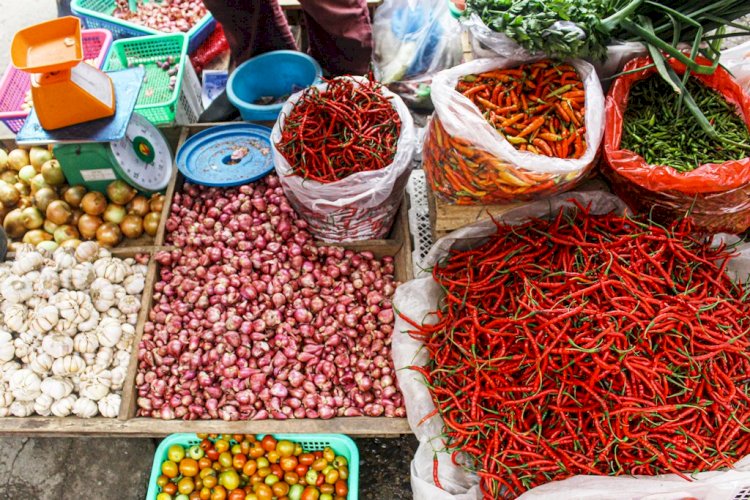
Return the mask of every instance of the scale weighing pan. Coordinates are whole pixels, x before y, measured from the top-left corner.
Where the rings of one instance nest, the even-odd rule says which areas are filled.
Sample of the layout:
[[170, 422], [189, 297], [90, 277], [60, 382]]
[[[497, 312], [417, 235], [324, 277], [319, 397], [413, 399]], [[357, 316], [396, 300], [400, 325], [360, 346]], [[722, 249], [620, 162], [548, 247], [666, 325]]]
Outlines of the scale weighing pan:
[[178, 151], [176, 161], [178, 169], [189, 182], [212, 187], [228, 187], [241, 185], [261, 179], [267, 175], [274, 169], [271, 151], [270, 128], [248, 123], [238, 123], [212, 127], [196, 134], [189, 138]]
[[83, 53], [80, 21], [77, 17], [69, 16], [37, 24], [19, 31], [14, 36], [11, 46], [11, 56], [13, 65], [22, 71], [32, 73], [45, 73], [69, 69], [80, 63], [83, 59]]

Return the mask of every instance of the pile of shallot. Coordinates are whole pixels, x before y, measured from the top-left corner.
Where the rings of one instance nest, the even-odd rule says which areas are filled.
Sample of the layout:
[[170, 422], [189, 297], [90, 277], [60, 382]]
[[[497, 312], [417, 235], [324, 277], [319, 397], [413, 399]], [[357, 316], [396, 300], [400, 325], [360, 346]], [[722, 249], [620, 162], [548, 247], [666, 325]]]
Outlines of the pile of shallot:
[[139, 415], [167, 419], [245, 419], [330, 418], [338, 416], [405, 416], [402, 396], [397, 387], [389, 349], [395, 316], [391, 302], [395, 287], [393, 258], [376, 259], [371, 252], [358, 253], [331, 246], [318, 246], [288, 203], [277, 176], [268, 176], [265, 180], [226, 190], [186, 184], [183, 192], [175, 194], [167, 224], [168, 243], [177, 249], [156, 254], [161, 267], [152, 306], [139, 349], [139, 372], [136, 379]]
[[113, 16], [117, 18], [164, 32], [187, 32], [207, 14], [207, 10], [201, 0], [165, 0], [160, 2], [152, 1], [138, 1], [136, 12], [130, 11], [128, 0], [118, 0]]

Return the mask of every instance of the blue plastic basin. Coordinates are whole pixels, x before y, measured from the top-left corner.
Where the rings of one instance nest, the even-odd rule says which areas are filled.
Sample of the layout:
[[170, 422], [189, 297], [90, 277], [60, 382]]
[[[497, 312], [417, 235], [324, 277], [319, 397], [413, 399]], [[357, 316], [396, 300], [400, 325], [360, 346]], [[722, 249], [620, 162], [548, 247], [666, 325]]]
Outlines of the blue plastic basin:
[[311, 57], [301, 52], [285, 50], [266, 53], [252, 58], [238, 66], [230, 76], [227, 86], [227, 95], [229, 100], [239, 111], [244, 121], [275, 121], [282, 108], [284, 103], [264, 105], [253, 104], [258, 98], [269, 96], [278, 97], [287, 96], [309, 86], [320, 83], [322, 74], [321, 66]]

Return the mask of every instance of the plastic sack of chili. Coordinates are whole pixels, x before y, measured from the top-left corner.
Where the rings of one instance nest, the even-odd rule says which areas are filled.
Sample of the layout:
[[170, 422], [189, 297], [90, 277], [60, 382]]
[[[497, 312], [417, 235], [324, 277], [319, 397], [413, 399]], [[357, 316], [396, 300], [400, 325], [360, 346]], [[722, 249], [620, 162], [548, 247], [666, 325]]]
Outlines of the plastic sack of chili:
[[[612, 184], [613, 191], [636, 211], [650, 213], [653, 219], [660, 222], [670, 222], [689, 213], [693, 218], [698, 229], [714, 233], [722, 232], [741, 233], [750, 227], [750, 158], [718, 164], [702, 165], [689, 172], [680, 172], [669, 166], [647, 164], [642, 157], [628, 150], [620, 149], [623, 125], [623, 116], [627, 106], [629, 92], [633, 84], [656, 73], [656, 68], [650, 68], [620, 76], [610, 88], [606, 101], [606, 126], [604, 138], [604, 153], [603, 171]], [[750, 125], [750, 97], [727, 71], [720, 67], [711, 75], [692, 74], [704, 84], [717, 91], [729, 102], [735, 105], [746, 123]], [[652, 63], [649, 57], [635, 59], [626, 64], [625, 71], [632, 71]], [[668, 62], [680, 76], [684, 73], [685, 66], [673, 59]], [[710, 64], [708, 60], [699, 57], [700, 64]]]
[[[426, 365], [429, 357], [424, 344], [407, 333], [415, 328], [397, 315], [392, 340], [392, 354], [399, 387], [404, 397], [409, 425], [420, 444], [411, 463], [411, 484], [415, 500], [478, 500], [482, 498], [478, 476], [452, 461], [451, 454], [444, 451], [444, 421], [435, 413], [435, 406], [423, 376], [409, 367]], [[621, 500], [625, 490], [628, 498], [643, 498], [651, 493], [656, 498], [694, 498], [702, 500], [731, 500], [741, 487], [750, 485], [750, 461], [746, 458], [736, 463], [733, 470], [722, 472], [705, 472], [691, 475], [693, 482], [689, 483], [673, 474], [656, 476], [610, 477], [581, 475], [539, 486], [522, 494], [518, 500], [543, 499], [572, 499]], [[432, 277], [430, 268], [447, 258], [451, 250], [468, 251], [484, 243], [497, 229], [494, 221], [487, 219], [450, 233], [435, 243], [423, 261], [424, 269], [412, 280], [399, 286], [394, 297], [394, 309], [404, 316], [427, 324], [436, 322], [434, 313], [444, 299], [445, 291]], [[612, 193], [597, 192], [570, 192], [514, 208], [496, 217], [497, 222], [514, 225], [523, 223], [532, 218], [552, 218], [563, 208], [575, 209], [574, 200], [583, 206], [588, 206], [592, 214], [625, 213], [627, 208], [624, 202]], [[750, 244], [734, 247], [738, 254], [728, 263], [726, 272], [734, 281], [745, 282], [750, 276]], [[736, 244], [739, 238], [725, 235], [726, 244]]]
[[[382, 92], [391, 102], [401, 120], [401, 131], [397, 142], [396, 153], [392, 162], [383, 169], [355, 173], [343, 179], [328, 184], [302, 178], [294, 173], [292, 167], [275, 146], [280, 142], [286, 117], [303, 94], [304, 90], [294, 94], [288, 99], [280, 113], [271, 135], [274, 166], [286, 195], [295, 210], [308, 224], [310, 231], [318, 240], [331, 243], [360, 240], [385, 238], [389, 232], [402, 200], [411, 169], [417, 142], [413, 120], [408, 109], [401, 99], [386, 88], [382, 88]], [[327, 84], [323, 83], [316, 86], [322, 90], [326, 88]]]
[[604, 127], [604, 97], [598, 77], [590, 64], [580, 59], [568, 62], [576, 71], [582, 83], [585, 94], [585, 112], [582, 121], [586, 150], [580, 158], [575, 159], [546, 156], [517, 149], [487, 121], [475, 104], [455, 88], [462, 77], [499, 69], [515, 68], [523, 63], [533, 63], [543, 58], [521, 60], [509, 58], [475, 60], [441, 72], [433, 78], [432, 96], [435, 112], [429, 123], [423, 150], [423, 166], [429, 184], [438, 197], [450, 203], [470, 205], [529, 201], [571, 189], [586, 175], [596, 162]]

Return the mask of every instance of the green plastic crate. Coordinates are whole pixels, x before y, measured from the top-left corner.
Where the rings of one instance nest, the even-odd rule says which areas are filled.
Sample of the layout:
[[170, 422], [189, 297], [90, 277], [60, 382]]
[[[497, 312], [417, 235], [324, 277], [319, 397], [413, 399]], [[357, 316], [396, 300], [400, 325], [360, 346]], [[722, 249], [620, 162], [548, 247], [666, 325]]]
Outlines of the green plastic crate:
[[[347, 459], [349, 465], [348, 490], [347, 500], [358, 500], [359, 453], [356, 445], [352, 439], [345, 435], [339, 434], [272, 434], [276, 440], [287, 440], [301, 444], [305, 452], [314, 451], [321, 451], [327, 447], [332, 448], [336, 454], [342, 456]], [[202, 442], [195, 434], [187, 433], [178, 433], [167, 436], [159, 445], [155, 453], [146, 500], [155, 500], [160, 489], [156, 484], [156, 480], [161, 474], [161, 463], [167, 459], [167, 452], [170, 446], [177, 444], [188, 447]], [[257, 437], [262, 438], [262, 434]]]
[[[180, 33], [175, 34], [155, 35], [117, 40], [112, 45], [107, 62], [104, 67], [104, 71], [114, 71], [136, 66], [143, 65], [145, 72], [145, 80], [141, 87], [134, 111], [142, 115], [155, 125], [169, 124], [174, 121], [183, 79], [184, 66], [189, 60], [187, 56], [187, 35]], [[170, 90], [169, 85], [170, 75], [155, 64], [164, 60], [169, 56], [174, 57], [178, 68], [176, 75], [176, 84], [174, 90]]]

